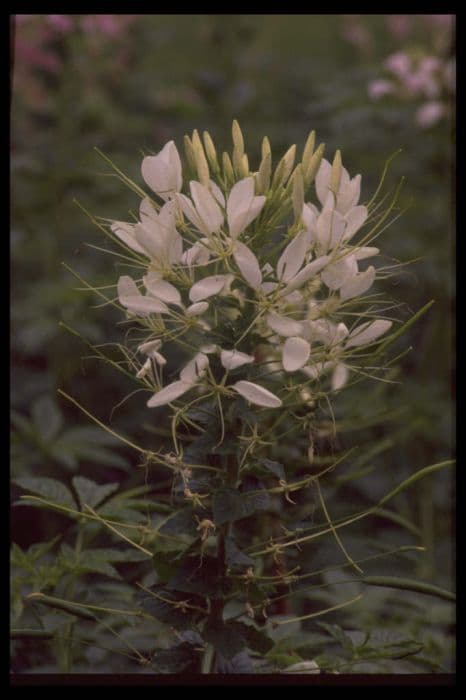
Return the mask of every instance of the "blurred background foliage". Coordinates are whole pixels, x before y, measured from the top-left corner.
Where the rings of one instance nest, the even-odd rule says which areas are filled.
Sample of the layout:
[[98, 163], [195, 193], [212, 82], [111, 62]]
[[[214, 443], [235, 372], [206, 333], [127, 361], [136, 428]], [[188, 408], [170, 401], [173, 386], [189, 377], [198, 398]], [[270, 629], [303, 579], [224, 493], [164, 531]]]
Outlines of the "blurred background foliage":
[[[322, 454], [359, 445], [360, 457], [335, 479], [327, 495], [334, 517], [371, 504], [416, 469], [450, 457], [453, 451], [454, 369], [454, 85], [440, 96], [445, 106], [442, 118], [421, 126], [415, 116], [424, 99], [417, 94], [388, 94], [376, 100], [370, 97], [370, 82], [385, 77], [387, 57], [400, 51], [417, 56], [435, 55], [447, 63], [454, 55], [454, 25], [450, 15], [17, 15], [14, 22], [11, 166], [12, 188], [11, 243], [12, 328], [11, 332], [13, 477], [46, 476], [69, 482], [75, 472], [100, 482], [120, 482], [129, 487], [143, 483], [141, 471], [134, 469], [134, 455], [94, 427], [74, 408], [56, 396], [60, 386], [102, 420], [150, 447], [151, 416], [137, 395], [115, 409], [131, 389], [126, 379], [98, 360], [82, 359], [93, 352], [58, 324], [65, 323], [95, 345], [121, 340], [120, 316], [108, 308], [98, 309], [96, 297], [76, 290], [77, 282], [62, 265], [63, 261], [94, 286], [115, 283], [119, 267], [114, 258], [86, 246], [108, 247], [105, 239], [77, 205], [76, 200], [94, 215], [124, 220], [137, 205], [134, 196], [110, 171], [93, 147], [98, 147], [137, 183], [142, 153], [156, 152], [171, 138], [181, 147], [184, 133], [208, 129], [219, 149], [230, 149], [232, 118], [240, 120], [252, 166], [257, 167], [262, 136], [270, 137], [275, 164], [292, 142], [302, 148], [311, 128], [325, 144], [328, 159], [340, 147], [348, 172], [363, 174], [362, 202], [372, 197], [386, 160], [399, 148], [403, 149], [388, 169], [386, 192], [406, 177], [396, 208], [397, 218], [379, 240], [386, 264], [416, 260], [380, 286], [401, 308], [394, 313], [405, 319], [432, 298], [435, 306], [399, 341], [398, 350], [413, 346], [393, 373], [394, 384], [363, 382], [337, 398], [334, 408], [337, 423], [344, 420], [335, 443], [323, 427], [316, 451]], [[398, 512], [413, 521], [428, 552], [418, 559], [417, 575], [441, 585], [452, 588], [454, 502], [451, 476], [442, 472], [397, 500]], [[61, 521], [37, 509], [17, 508], [13, 511], [13, 540], [22, 548], [55, 535]], [[383, 519], [370, 522], [371, 529], [346, 542], [354, 558], [366, 553], [370, 542], [386, 540], [396, 546], [402, 538], [395, 524]], [[311, 553], [320, 562], [334, 558], [330, 544], [321, 545]]]

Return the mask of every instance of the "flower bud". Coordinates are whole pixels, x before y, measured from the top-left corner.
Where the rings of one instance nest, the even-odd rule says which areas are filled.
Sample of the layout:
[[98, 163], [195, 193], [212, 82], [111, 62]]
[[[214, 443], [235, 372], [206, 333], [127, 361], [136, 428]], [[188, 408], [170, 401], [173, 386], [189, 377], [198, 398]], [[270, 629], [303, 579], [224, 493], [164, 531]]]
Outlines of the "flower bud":
[[296, 145], [292, 145], [287, 151], [278, 164], [273, 178], [272, 185], [273, 189], [281, 184], [285, 184], [289, 177], [292, 171], [294, 163], [296, 152]]
[[300, 163], [296, 168], [293, 175], [292, 182], [293, 182], [292, 189], [292, 197], [293, 209], [296, 222], [300, 219], [304, 204], [304, 183], [302, 166]]
[[332, 166], [329, 189], [333, 192], [336, 196], [339, 190], [342, 170], [342, 164], [341, 153], [338, 149], [335, 154]]
[[227, 184], [231, 185], [234, 183], [235, 179], [233, 168], [229, 154], [223, 151], [222, 158], [223, 170], [225, 181], [226, 179]]
[[260, 164], [259, 170], [256, 176], [257, 194], [265, 194], [269, 188], [270, 184], [271, 172], [271, 156], [270, 152], [264, 155]]
[[197, 130], [193, 131], [192, 141], [196, 168], [199, 180], [205, 187], [209, 187], [210, 183], [210, 179], [209, 168], [202, 144]]
[[319, 169], [320, 165], [325, 149], [325, 144], [321, 143], [313, 154], [305, 171], [303, 169], [304, 175], [304, 183], [307, 188], [312, 184]]
[[209, 164], [215, 174], [219, 174], [220, 168], [214, 143], [210, 135], [207, 131], [203, 131], [203, 138], [205, 150]]
[[189, 167], [193, 172], [196, 171], [196, 166], [193, 146], [190, 138], [187, 134], [184, 137], [184, 146], [185, 152]]
[[303, 172], [306, 172], [311, 160], [313, 154], [315, 142], [315, 132], [313, 129], [310, 133], [307, 139], [304, 149], [302, 159], [302, 164]]

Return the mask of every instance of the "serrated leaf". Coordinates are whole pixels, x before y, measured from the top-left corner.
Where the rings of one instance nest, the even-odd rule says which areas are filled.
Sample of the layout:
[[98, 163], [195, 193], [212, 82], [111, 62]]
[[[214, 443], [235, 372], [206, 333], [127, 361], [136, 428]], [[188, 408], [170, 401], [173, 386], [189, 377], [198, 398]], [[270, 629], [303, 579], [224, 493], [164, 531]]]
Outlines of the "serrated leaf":
[[85, 504], [92, 507], [99, 505], [106, 497], [115, 492], [118, 488], [120, 484], [116, 483], [104, 484], [100, 485], [84, 477], [76, 476], [72, 478], [72, 483], [77, 493], [81, 507], [82, 509]]
[[254, 567], [255, 563], [252, 559], [242, 552], [231, 537], [225, 537], [225, 562], [227, 566], [232, 569], [243, 569], [251, 567]]
[[23, 477], [14, 479], [14, 483], [18, 484], [24, 490], [40, 496], [51, 502], [69, 507], [76, 510], [77, 505], [69, 489], [61, 482], [54, 479], [43, 477], [39, 478], [33, 477]]
[[258, 511], [267, 509], [270, 505], [270, 499], [269, 495], [265, 490], [261, 491], [254, 491], [243, 493], [231, 488], [226, 487], [218, 490], [214, 495], [212, 502], [212, 506], [214, 521], [216, 525], [221, 525], [227, 522], [232, 522], [249, 516]]

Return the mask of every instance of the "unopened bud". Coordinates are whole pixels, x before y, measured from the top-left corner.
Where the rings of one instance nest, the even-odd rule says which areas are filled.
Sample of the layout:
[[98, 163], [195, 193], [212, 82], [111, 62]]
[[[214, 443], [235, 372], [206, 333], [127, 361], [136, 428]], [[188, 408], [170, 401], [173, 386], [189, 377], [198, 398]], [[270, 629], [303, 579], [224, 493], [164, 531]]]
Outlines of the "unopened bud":
[[292, 179], [293, 183], [292, 188], [292, 198], [293, 208], [295, 219], [297, 222], [301, 217], [304, 204], [304, 183], [302, 167], [300, 163], [295, 170]]
[[196, 171], [196, 166], [193, 146], [190, 138], [187, 134], [184, 137], [184, 146], [185, 152], [189, 167], [193, 172]]
[[224, 152], [223, 151], [222, 158], [223, 172], [225, 180], [229, 185], [233, 184], [235, 179], [234, 172], [230, 157], [228, 153]]
[[314, 130], [310, 132], [308, 137], [303, 151], [302, 162], [303, 172], [306, 172], [313, 154], [315, 142], [315, 132]]
[[274, 188], [282, 184], [286, 183], [292, 171], [294, 163], [296, 152], [296, 145], [292, 145], [287, 151], [278, 164], [274, 175], [272, 183], [272, 187]]
[[329, 189], [333, 192], [336, 196], [339, 190], [341, 177], [342, 168], [342, 164], [341, 153], [338, 149], [335, 154], [332, 166]]
[[193, 131], [192, 141], [196, 168], [199, 180], [205, 187], [209, 187], [210, 181], [209, 167], [207, 161], [201, 141], [197, 130]]
[[244, 178], [249, 176], [250, 174], [249, 167], [249, 163], [247, 154], [243, 153], [239, 166], [239, 174]]
[[218, 175], [220, 168], [214, 143], [210, 135], [207, 131], [203, 131], [203, 138], [205, 150], [209, 164], [214, 172]]
[[261, 149], [261, 154], [263, 160], [267, 155], [271, 155], [271, 147], [270, 142], [267, 136], [266, 135], [263, 139]]
[[270, 184], [271, 172], [271, 156], [270, 152], [264, 155], [260, 164], [259, 170], [256, 176], [257, 194], [265, 194], [269, 188]]
[[237, 151], [240, 157], [244, 154], [244, 141], [242, 133], [239, 124], [237, 120], [233, 120], [232, 129], [232, 135], [234, 147], [234, 150]]
[[325, 144], [321, 143], [313, 154], [305, 171], [303, 169], [304, 175], [304, 182], [306, 187], [308, 187], [312, 184], [319, 169], [323, 156], [325, 149]]

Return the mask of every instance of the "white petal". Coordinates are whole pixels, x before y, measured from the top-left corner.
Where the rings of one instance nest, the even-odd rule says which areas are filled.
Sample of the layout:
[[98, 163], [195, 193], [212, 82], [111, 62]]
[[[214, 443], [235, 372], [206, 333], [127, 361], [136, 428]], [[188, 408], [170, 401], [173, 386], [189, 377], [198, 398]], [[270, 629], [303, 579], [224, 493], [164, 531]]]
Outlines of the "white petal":
[[292, 291], [300, 287], [317, 274], [328, 264], [331, 256], [322, 256], [309, 263], [293, 278], [290, 281], [283, 291], [280, 293], [280, 297], [288, 295]]
[[162, 344], [162, 341], [158, 339], [146, 342], [138, 346], [137, 351], [141, 352], [147, 355], [151, 355], [154, 352], [159, 350]]
[[316, 226], [316, 231], [317, 239], [321, 247], [323, 253], [336, 247], [342, 238], [345, 231], [346, 222], [339, 212], [335, 210], [329, 209], [322, 212], [317, 221]]
[[191, 389], [195, 385], [182, 381], [175, 381], [165, 387], [155, 394], [148, 400], [147, 405], [149, 407], [155, 407], [167, 404], [172, 402]]
[[139, 294], [138, 296], [120, 296], [120, 303], [128, 309], [129, 311], [138, 315], [149, 315], [153, 313], [169, 313], [168, 307], [161, 301], [153, 297], [147, 296], [143, 296]]
[[146, 375], [150, 374], [151, 370], [151, 362], [149, 358], [145, 361], [145, 362], [141, 369], [137, 372], [136, 377], [140, 379], [144, 378]]
[[302, 219], [305, 226], [310, 235], [313, 242], [316, 240], [316, 224], [319, 213], [317, 209], [314, 205], [306, 202], [303, 206], [302, 215]]
[[239, 394], [252, 403], [261, 406], [273, 408], [277, 408], [282, 405], [282, 401], [272, 393], [264, 388], [252, 382], [241, 380], [230, 387], [239, 393]]
[[232, 370], [245, 364], [251, 363], [254, 361], [254, 357], [236, 350], [222, 350], [220, 355], [221, 359], [221, 363], [225, 369]]
[[368, 215], [368, 212], [366, 207], [362, 205], [357, 205], [359, 206], [354, 207], [346, 214], [345, 218], [346, 222], [346, 226], [343, 238], [344, 241], [347, 241], [362, 227], [366, 220]]
[[125, 275], [120, 277], [118, 281], [117, 288], [119, 298], [123, 297], [140, 295], [139, 289], [134, 281], [131, 277]]
[[166, 365], [167, 361], [165, 357], [156, 351], [154, 351], [151, 355], [151, 356], [158, 365], [162, 366]]
[[306, 230], [298, 234], [285, 248], [277, 263], [277, 276], [281, 281], [288, 282], [291, 278], [295, 276], [304, 263], [306, 252], [308, 251], [311, 241], [310, 233]]
[[235, 184], [231, 190], [227, 203], [227, 214], [230, 236], [236, 239], [252, 221], [257, 217], [265, 203], [265, 196], [254, 196], [254, 179], [251, 177], [247, 177]]
[[174, 142], [170, 140], [157, 155], [145, 157], [143, 160], [141, 169], [143, 178], [152, 190], [158, 194], [163, 199], [168, 199], [173, 193], [181, 191], [182, 181], [182, 170], [180, 157]]
[[222, 208], [225, 208], [225, 198], [221, 190], [217, 184], [212, 180], [209, 181], [210, 190], [215, 198]]
[[146, 255], [156, 260], [160, 260], [163, 258], [165, 250], [163, 234], [159, 229], [155, 220], [152, 225], [153, 227], [151, 230], [139, 223], [135, 225], [135, 236], [138, 243], [144, 250]]
[[324, 205], [327, 195], [330, 182], [331, 172], [332, 167], [330, 163], [326, 159], [322, 159], [316, 178], [315, 183], [316, 190], [317, 196], [321, 204]]
[[302, 338], [298, 337], [289, 337], [284, 344], [282, 361], [284, 369], [289, 372], [296, 371], [305, 365], [310, 355], [310, 344]]
[[346, 281], [340, 288], [340, 296], [343, 301], [361, 295], [371, 287], [376, 277], [376, 272], [374, 266], [369, 266], [366, 271], [360, 273]]
[[357, 263], [353, 255], [347, 255], [338, 262], [328, 265], [322, 273], [321, 276], [322, 281], [332, 290], [337, 290], [346, 282], [357, 275], [358, 271]]
[[150, 273], [142, 278], [146, 288], [150, 294], [168, 304], [181, 305], [181, 295], [174, 285], [164, 280], [159, 279], [157, 274]]
[[208, 356], [201, 352], [196, 354], [194, 358], [188, 362], [186, 366], [180, 371], [180, 380], [190, 383], [196, 382], [205, 372], [205, 370], [209, 364]]
[[190, 187], [191, 195], [197, 211], [198, 215], [205, 225], [205, 229], [208, 234], [218, 231], [222, 226], [224, 219], [223, 214], [217, 202], [209, 190], [203, 185], [196, 181], [190, 181]]
[[331, 382], [332, 390], [336, 391], [340, 389], [347, 383], [349, 374], [348, 368], [342, 363], [339, 363], [335, 368], [332, 377]]
[[381, 319], [371, 322], [367, 322], [362, 324], [352, 331], [346, 344], [346, 347], [356, 347], [370, 343], [376, 340], [380, 336], [384, 334], [392, 325], [391, 321]]
[[197, 211], [190, 199], [184, 194], [179, 194], [175, 196], [175, 198], [177, 203], [186, 217], [198, 230], [207, 235], [209, 235], [210, 232], [207, 226], [203, 221]]
[[130, 248], [136, 252], [147, 255], [146, 251], [144, 250], [136, 240], [134, 230], [136, 225], [132, 224], [123, 222], [116, 221], [111, 224], [111, 229], [114, 234]]
[[262, 281], [262, 275], [258, 261], [254, 254], [246, 245], [239, 241], [236, 241], [234, 247], [233, 256], [237, 265], [240, 270], [243, 277], [249, 283], [251, 287], [255, 289], [259, 288]]
[[185, 312], [187, 316], [191, 317], [200, 315], [204, 313], [209, 307], [208, 302], [202, 301], [193, 304], [186, 308]]
[[362, 246], [364, 247], [355, 248], [352, 253], [352, 254], [356, 260], [360, 260], [375, 256], [379, 254], [379, 249], [375, 247], [366, 247]]
[[361, 176], [357, 175], [345, 185], [341, 186], [337, 198], [337, 208], [342, 214], [346, 214], [352, 207], [356, 205], [359, 200], [361, 181]]
[[223, 288], [228, 280], [228, 275], [212, 275], [214, 276], [209, 276], [195, 283], [191, 288], [189, 293], [189, 297], [192, 302], [197, 302], [203, 300], [219, 293]]
[[302, 331], [302, 323], [281, 315], [274, 313], [270, 313], [267, 317], [267, 324], [273, 331], [279, 335], [286, 337], [301, 335]]
[[266, 295], [270, 294], [275, 291], [278, 286], [278, 283], [274, 282], [263, 282], [260, 286], [262, 292]]

